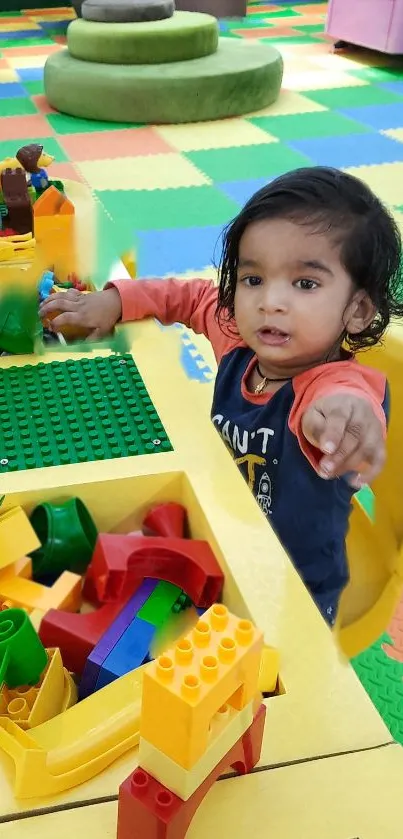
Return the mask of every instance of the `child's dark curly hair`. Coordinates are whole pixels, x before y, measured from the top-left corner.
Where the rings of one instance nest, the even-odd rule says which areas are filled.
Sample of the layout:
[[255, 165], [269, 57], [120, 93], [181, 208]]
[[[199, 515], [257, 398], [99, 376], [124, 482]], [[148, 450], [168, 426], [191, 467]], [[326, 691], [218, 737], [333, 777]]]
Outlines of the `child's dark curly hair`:
[[219, 271], [219, 295], [216, 315], [220, 322], [228, 324], [233, 320], [239, 246], [242, 235], [249, 224], [258, 220], [283, 218], [299, 224], [305, 224], [319, 233], [329, 233], [340, 244], [340, 260], [357, 289], [365, 289], [377, 311], [375, 318], [365, 330], [357, 335], [346, 335], [345, 340], [353, 352], [377, 344], [381, 339], [392, 317], [403, 317], [403, 291], [401, 257], [402, 243], [399, 230], [394, 220], [382, 203], [361, 180], [335, 169], [326, 167], [299, 168], [279, 177], [253, 195], [238, 215], [225, 229], [221, 265]]

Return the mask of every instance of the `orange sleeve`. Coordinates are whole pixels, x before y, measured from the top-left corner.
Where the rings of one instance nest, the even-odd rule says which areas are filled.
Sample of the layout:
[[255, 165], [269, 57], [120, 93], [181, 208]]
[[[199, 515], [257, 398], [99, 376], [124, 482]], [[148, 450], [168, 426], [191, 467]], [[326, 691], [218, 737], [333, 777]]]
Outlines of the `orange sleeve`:
[[338, 392], [352, 394], [369, 402], [382, 425], [386, 437], [387, 419], [383, 406], [386, 394], [386, 377], [378, 371], [361, 365], [354, 360], [323, 365], [308, 371], [296, 377], [293, 381], [295, 398], [289, 417], [289, 428], [296, 436], [303, 452], [312, 466], [316, 469], [323, 454], [306, 440], [302, 432], [302, 419], [306, 411], [315, 401], [328, 395], [333, 395]]
[[198, 334], [203, 334], [211, 342], [217, 362], [233, 347], [242, 343], [236, 332], [234, 336], [228, 335], [222, 330], [215, 316], [217, 302], [218, 290], [212, 281], [200, 280], [184, 281], [173, 279], [164, 280], [120, 280], [108, 283], [106, 287], [114, 286], [120, 294], [122, 305], [122, 322], [128, 322], [153, 317], [164, 325], [171, 325], [175, 323], [182, 323]]

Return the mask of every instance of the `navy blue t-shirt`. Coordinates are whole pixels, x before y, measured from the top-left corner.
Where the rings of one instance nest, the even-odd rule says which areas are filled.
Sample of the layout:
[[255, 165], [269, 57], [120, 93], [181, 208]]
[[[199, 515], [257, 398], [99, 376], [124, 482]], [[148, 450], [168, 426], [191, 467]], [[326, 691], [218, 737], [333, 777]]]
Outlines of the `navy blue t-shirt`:
[[220, 363], [216, 380], [212, 412], [212, 420], [229, 449], [262, 510], [269, 520], [325, 618], [330, 623], [334, 622], [340, 595], [348, 580], [348, 569], [345, 544], [352, 498], [354, 490], [344, 478], [329, 480], [320, 478], [302, 450], [296, 435], [289, 428], [289, 419], [295, 396], [293, 381], [287, 382], [263, 404], [256, 404], [243, 393], [242, 381], [254, 355], [252, 350], [239, 346], [224, 356]]

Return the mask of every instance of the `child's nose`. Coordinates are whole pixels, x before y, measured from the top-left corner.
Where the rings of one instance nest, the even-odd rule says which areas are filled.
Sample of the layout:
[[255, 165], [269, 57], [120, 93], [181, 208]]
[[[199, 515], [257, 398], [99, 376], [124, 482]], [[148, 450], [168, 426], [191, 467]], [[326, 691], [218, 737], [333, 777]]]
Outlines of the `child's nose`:
[[262, 294], [260, 302], [260, 308], [266, 312], [280, 311], [284, 311], [288, 308], [286, 288], [280, 283], [271, 283], [262, 288]]

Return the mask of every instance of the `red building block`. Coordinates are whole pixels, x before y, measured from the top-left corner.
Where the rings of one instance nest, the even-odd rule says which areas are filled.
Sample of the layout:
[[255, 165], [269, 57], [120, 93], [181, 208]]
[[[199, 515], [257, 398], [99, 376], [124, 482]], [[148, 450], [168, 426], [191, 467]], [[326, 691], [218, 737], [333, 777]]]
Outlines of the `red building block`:
[[239, 774], [250, 772], [260, 758], [265, 719], [266, 707], [262, 705], [249, 728], [190, 798], [186, 802], [172, 793], [141, 768], [136, 769], [121, 785], [119, 793], [118, 826], [117, 839], [183, 839], [199, 806], [214, 783], [227, 768], [232, 767]]
[[83, 591], [85, 599], [95, 603], [112, 602], [125, 596], [129, 588], [132, 594], [135, 582], [139, 583], [146, 577], [164, 580], [182, 588], [196, 606], [207, 608], [219, 600], [224, 582], [223, 574], [213, 553], [207, 542], [174, 538], [148, 537], [131, 535], [99, 534], [91, 562], [87, 570]]
[[54, 609], [49, 610], [41, 621], [39, 632], [39, 636], [43, 644], [47, 648], [59, 647], [65, 668], [81, 676], [88, 657], [103, 635], [127, 603], [134, 590], [134, 585], [132, 591], [125, 597], [105, 605], [90, 613], [84, 614], [74, 614]]
[[182, 505], [174, 503], [165, 503], [157, 506], [150, 510], [146, 515], [143, 522], [143, 527], [151, 531], [156, 535], [162, 537], [174, 537], [183, 538], [185, 534], [186, 515], [187, 516], [186, 510]]

